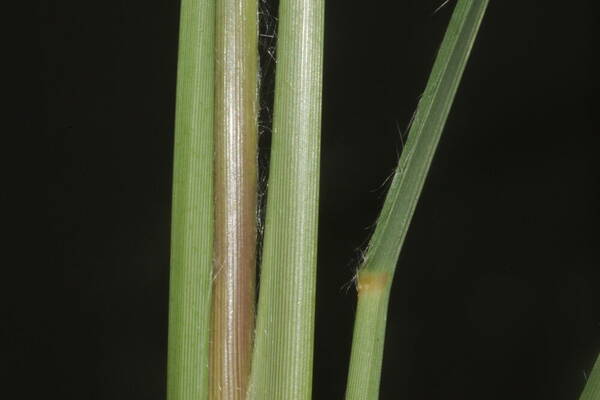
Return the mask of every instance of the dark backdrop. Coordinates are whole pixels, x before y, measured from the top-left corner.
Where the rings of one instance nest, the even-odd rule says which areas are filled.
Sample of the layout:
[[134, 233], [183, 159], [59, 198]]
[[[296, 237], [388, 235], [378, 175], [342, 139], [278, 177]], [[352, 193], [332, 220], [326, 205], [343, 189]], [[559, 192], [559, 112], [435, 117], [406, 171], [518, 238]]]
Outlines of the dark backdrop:
[[[591, 24], [599, 19], [590, 1], [492, 1], [442, 139], [398, 265], [390, 306], [381, 399], [577, 399], [600, 345], [600, 277], [597, 228], [600, 224], [599, 207], [597, 38]], [[16, 327], [21, 340], [15, 341], [13, 369], [37, 378], [27, 387], [61, 399], [165, 399], [170, 205], [175, 80], [179, 5], [176, 0], [95, 2], [67, 0], [44, 4], [40, 9], [41, 23], [43, 125], [50, 162], [42, 165], [48, 180], [49, 246], [44, 265], [55, 279], [27, 303], [34, 316]], [[385, 184], [402, 148], [400, 138], [418, 101], [455, 1], [434, 13], [441, 0], [412, 0], [376, 2], [327, 0], [324, 87], [319, 256], [314, 387], [315, 399], [343, 398], [356, 296], [348, 286], [385, 194]], [[272, 68], [267, 61], [263, 93], [272, 92]], [[277, 5], [261, 3], [265, 14]]]

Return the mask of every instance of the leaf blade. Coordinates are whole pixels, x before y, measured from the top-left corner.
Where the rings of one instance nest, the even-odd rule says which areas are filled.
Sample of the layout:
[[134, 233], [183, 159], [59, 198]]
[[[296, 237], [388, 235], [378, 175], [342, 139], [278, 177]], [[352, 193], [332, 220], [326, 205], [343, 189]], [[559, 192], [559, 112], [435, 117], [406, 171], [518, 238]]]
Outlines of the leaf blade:
[[598, 356], [590, 374], [588, 378], [585, 386], [583, 391], [580, 396], [579, 400], [596, 400], [600, 399], [600, 356]]

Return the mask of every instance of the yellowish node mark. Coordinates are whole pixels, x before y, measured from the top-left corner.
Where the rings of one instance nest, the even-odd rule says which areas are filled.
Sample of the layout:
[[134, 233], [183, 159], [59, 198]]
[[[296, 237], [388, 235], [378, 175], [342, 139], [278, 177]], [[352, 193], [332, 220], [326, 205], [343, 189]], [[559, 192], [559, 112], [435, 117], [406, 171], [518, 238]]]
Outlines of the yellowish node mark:
[[359, 295], [370, 292], [380, 291], [384, 289], [387, 285], [389, 281], [390, 275], [388, 272], [378, 272], [374, 273], [368, 272], [359, 273], [357, 281], [357, 290]]

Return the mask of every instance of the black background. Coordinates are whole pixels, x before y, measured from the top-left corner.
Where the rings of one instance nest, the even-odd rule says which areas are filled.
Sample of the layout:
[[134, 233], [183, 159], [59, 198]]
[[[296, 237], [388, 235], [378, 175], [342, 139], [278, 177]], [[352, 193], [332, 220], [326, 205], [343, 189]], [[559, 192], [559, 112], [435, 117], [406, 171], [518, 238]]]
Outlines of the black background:
[[[599, 226], [598, 109], [597, 38], [592, 26], [599, 18], [590, 1], [491, 1], [398, 264], [390, 306], [381, 399], [577, 399], [600, 345], [600, 272], [596, 230]], [[42, 165], [48, 182], [49, 251], [43, 255], [52, 280], [39, 295], [20, 302], [35, 316], [15, 325], [20, 339], [12, 343], [12, 370], [37, 377], [27, 388], [64, 399], [165, 399], [170, 202], [179, 3], [175, 1], [66, 1], [43, 4], [40, 9], [42, 121], [50, 162]], [[323, 116], [319, 257], [314, 386], [315, 399], [343, 398], [356, 294], [348, 285], [386, 193], [383, 183], [393, 169], [402, 146], [399, 131], [404, 132], [424, 85], [455, 1], [433, 13], [442, 0], [413, 0], [373, 2], [327, 0]], [[272, 90], [272, 63], [265, 60], [264, 96]], [[277, 5], [261, 3], [263, 14]], [[261, 141], [268, 148], [267, 133]]]

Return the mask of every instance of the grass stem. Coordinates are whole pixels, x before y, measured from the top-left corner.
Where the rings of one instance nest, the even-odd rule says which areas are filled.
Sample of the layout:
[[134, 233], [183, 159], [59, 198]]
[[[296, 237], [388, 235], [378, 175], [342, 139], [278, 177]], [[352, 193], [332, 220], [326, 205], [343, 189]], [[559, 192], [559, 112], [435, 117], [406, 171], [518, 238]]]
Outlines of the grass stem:
[[346, 397], [347, 400], [378, 399], [389, 294], [398, 257], [434, 154], [487, 5], [488, 0], [458, 0], [424, 92], [418, 106], [408, 137], [376, 227], [357, 278], [359, 292]]

